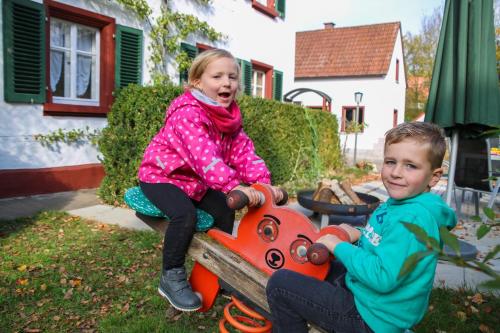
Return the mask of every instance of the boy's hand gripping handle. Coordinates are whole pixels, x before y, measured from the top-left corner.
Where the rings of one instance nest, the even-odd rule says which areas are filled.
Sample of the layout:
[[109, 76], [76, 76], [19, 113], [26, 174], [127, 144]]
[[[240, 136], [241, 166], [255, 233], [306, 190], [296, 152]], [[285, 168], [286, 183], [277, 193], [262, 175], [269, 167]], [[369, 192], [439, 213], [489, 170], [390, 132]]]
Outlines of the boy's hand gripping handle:
[[325, 263], [329, 260], [330, 255], [330, 251], [328, 249], [324, 244], [320, 243], [313, 243], [307, 250], [307, 251], [306, 255], [309, 261], [310, 262], [315, 265], [321, 265]]
[[[243, 208], [248, 205], [249, 201], [247, 195], [243, 192], [239, 190], [236, 190], [229, 192], [226, 199], [228, 207], [234, 210], [239, 210]], [[282, 189], [280, 189], [284, 197], [277, 203], [275, 204], [279, 205], [285, 205], [288, 200], [288, 195], [286, 191]], [[265, 198], [263, 194], [259, 192], [260, 194], [260, 201], [257, 207], [259, 207], [263, 205], [265, 201]]]

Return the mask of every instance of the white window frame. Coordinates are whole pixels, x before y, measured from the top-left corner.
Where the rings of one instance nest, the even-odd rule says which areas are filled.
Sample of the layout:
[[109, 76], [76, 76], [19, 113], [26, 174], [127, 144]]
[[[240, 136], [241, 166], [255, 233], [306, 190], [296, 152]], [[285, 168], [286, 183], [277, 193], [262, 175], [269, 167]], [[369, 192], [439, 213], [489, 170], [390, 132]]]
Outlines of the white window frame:
[[[70, 25], [70, 48], [50, 45], [50, 50], [65, 52], [70, 52], [70, 97], [52, 96], [53, 103], [91, 106], [99, 106], [100, 80], [100, 30], [93, 27], [83, 25], [68, 21], [55, 18], [51, 18], [51, 20], [65, 23]], [[92, 75], [92, 80], [95, 80], [96, 99], [92, 99], [76, 98], [76, 88], [77, 56], [79, 55], [95, 56], [95, 61], [96, 75]], [[80, 27], [95, 32], [95, 53], [77, 50], [77, 29]]]
[[[252, 69], [252, 96], [258, 97], [265, 98], [266, 78], [266, 74], [264, 71]], [[262, 77], [262, 85], [257, 85], [258, 80], [257, 80], [259, 73]], [[261, 94], [257, 96], [257, 91], [260, 87], [261, 89]]]

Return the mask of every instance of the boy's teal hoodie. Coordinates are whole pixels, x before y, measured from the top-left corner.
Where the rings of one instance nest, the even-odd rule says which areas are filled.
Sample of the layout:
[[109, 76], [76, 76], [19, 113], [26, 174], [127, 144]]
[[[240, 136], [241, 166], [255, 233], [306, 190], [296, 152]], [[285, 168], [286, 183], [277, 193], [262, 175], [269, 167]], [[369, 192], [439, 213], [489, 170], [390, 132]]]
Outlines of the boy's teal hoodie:
[[427, 192], [411, 198], [400, 200], [389, 199], [374, 212], [363, 230], [357, 246], [346, 242], [338, 244], [333, 253], [347, 268], [346, 283], [354, 295], [356, 306], [361, 316], [373, 331], [385, 333], [400, 332], [412, 327], [422, 319], [427, 309], [429, 297], [432, 287], [438, 258], [434, 255], [427, 256], [419, 262], [412, 272], [398, 280], [398, 274], [406, 259], [416, 251], [425, 251], [426, 247], [400, 222], [409, 222], [417, 225], [424, 229], [428, 235], [440, 241], [439, 226], [445, 226], [451, 229], [456, 225], [456, 218], [453, 210], [437, 195]]

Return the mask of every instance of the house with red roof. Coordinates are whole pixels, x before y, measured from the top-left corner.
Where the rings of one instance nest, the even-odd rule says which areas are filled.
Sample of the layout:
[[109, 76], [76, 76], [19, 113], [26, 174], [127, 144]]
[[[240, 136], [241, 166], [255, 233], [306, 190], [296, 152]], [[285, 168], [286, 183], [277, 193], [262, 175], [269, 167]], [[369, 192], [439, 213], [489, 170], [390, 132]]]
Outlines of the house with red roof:
[[[357, 136], [357, 161], [362, 159], [374, 161], [382, 158], [383, 140], [386, 131], [404, 121], [406, 80], [403, 52], [402, 32], [400, 22], [386, 23], [347, 27], [337, 27], [332, 23], [325, 23], [323, 29], [317, 30], [297, 32], [295, 40], [294, 88], [302, 87], [319, 91], [331, 97], [330, 112], [337, 117], [342, 140], [342, 147], [346, 146], [346, 158], [351, 161], [354, 151], [354, 134], [348, 134], [348, 123], [355, 120], [356, 109], [355, 92], [363, 93], [359, 108], [358, 122], [365, 124], [362, 131]], [[300, 96], [301, 105], [318, 108], [324, 103], [318, 102], [318, 95], [306, 93]]]

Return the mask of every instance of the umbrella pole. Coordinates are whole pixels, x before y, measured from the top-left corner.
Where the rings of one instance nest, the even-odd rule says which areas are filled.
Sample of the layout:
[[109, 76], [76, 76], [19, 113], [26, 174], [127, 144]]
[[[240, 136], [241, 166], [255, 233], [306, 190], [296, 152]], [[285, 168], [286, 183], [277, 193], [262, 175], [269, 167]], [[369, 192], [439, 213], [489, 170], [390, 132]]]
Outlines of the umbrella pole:
[[449, 206], [451, 203], [451, 199], [453, 188], [456, 168], [456, 164], [458, 147], [458, 139], [459, 133], [456, 129], [452, 131], [451, 144], [451, 152], [449, 160], [449, 164], [448, 177], [446, 192], [446, 202]]

